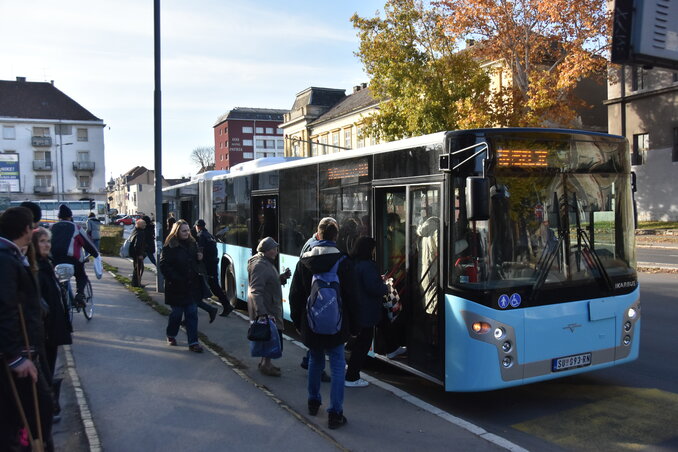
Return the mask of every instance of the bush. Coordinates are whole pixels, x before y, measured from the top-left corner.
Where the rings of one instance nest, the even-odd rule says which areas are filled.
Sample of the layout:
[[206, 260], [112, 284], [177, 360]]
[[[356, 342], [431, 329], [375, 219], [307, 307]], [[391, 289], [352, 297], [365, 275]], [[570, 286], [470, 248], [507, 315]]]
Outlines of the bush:
[[115, 225], [101, 226], [100, 253], [106, 256], [118, 256], [120, 247], [122, 246], [123, 240], [123, 227]]

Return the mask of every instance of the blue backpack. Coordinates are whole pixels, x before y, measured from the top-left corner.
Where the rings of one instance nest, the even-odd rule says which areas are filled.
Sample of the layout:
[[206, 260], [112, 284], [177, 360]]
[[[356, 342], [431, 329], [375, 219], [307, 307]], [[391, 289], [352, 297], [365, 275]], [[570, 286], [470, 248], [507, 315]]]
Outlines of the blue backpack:
[[315, 274], [313, 275], [311, 285], [311, 291], [307, 300], [306, 311], [308, 323], [310, 330], [317, 334], [332, 335], [337, 333], [341, 330], [342, 322], [342, 303], [340, 293], [340, 286], [337, 271], [340, 264], [345, 258], [343, 255], [328, 272]]

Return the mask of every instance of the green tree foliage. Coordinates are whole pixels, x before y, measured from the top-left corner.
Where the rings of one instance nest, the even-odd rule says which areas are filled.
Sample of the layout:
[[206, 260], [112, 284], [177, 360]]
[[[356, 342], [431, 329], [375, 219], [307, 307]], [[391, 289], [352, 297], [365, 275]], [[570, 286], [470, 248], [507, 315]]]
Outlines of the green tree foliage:
[[379, 112], [366, 119], [364, 134], [387, 140], [466, 127], [476, 127], [488, 125], [492, 119], [488, 115], [486, 101], [489, 90], [489, 77], [468, 52], [459, 52], [454, 40], [445, 34], [444, 19], [439, 9], [426, 2], [418, 0], [387, 0], [384, 9], [384, 17], [365, 18], [355, 15], [351, 19], [360, 39], [360, 46], [357, 55], [361, 60], [370, 79], [371, 94], [380, 101]]

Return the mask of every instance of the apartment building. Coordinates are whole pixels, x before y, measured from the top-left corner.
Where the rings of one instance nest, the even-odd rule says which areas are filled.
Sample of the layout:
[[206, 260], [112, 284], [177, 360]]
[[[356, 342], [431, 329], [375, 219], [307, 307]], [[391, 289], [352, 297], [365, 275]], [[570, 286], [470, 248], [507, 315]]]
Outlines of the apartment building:
[[233, 166], [243, 162], [265, 157], [282, 157], [284, 153], [283, 132], [279, 125], [283, 122], [283, 116], [289, 110], [257, 108], [248, 108], [238, 107], [219, 117], [214, 126], [215, 170], [228, 170]]
[[629, 143], [633, 170], [635, 174], [637, 212], [639, 221], [678, 221], [678, 185], [674, 182], [678, 177], [678, 72], [664, 69], [649, 69], [638, 66], [613, 66], [609, 79], [607, 107], [609, 132], [627, 137]]
[[105, 201], [104, 134], [105, 123], [59, 89], [51, 82], [29, 82], [23, 77], [17, 77], [15, 81], [0, 81], [0, 127], [2, 131], [0, 138], [0, 197], [11, 200], [49, 199], [60, 200], [75, 200], [89, 198], [100, 201]]

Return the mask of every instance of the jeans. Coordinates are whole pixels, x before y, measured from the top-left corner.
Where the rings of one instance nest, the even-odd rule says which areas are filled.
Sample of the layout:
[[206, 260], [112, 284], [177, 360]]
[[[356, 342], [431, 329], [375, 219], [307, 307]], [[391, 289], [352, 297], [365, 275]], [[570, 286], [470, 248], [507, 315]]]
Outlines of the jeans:
[[330, 364], [331, 378], [330, 401], [329, 412], [339, 413], [343, 413], [344, 388], [345, 380], [345, 366], [344, 345], [343, 343], [333, 348], [323, 349], [309, 349], [309, 356], [308, 381], [308, 400], [314, 400], [321, 401], [320, 389], [321, 383], [321, 375], [325, 366], [325, 352], [328, 355]]
[[169, 337], [175, 338], [178, 333], [182, 317], [185, 317], [185, 324], [189, 346], [191, 345], [198, 344], [198, 324], [197, 303], [190, 303], [190, 304], [179, 306], [172, 306], [172, 310], [169, 316], [168, 323], [166, 330], [166, 335]]

